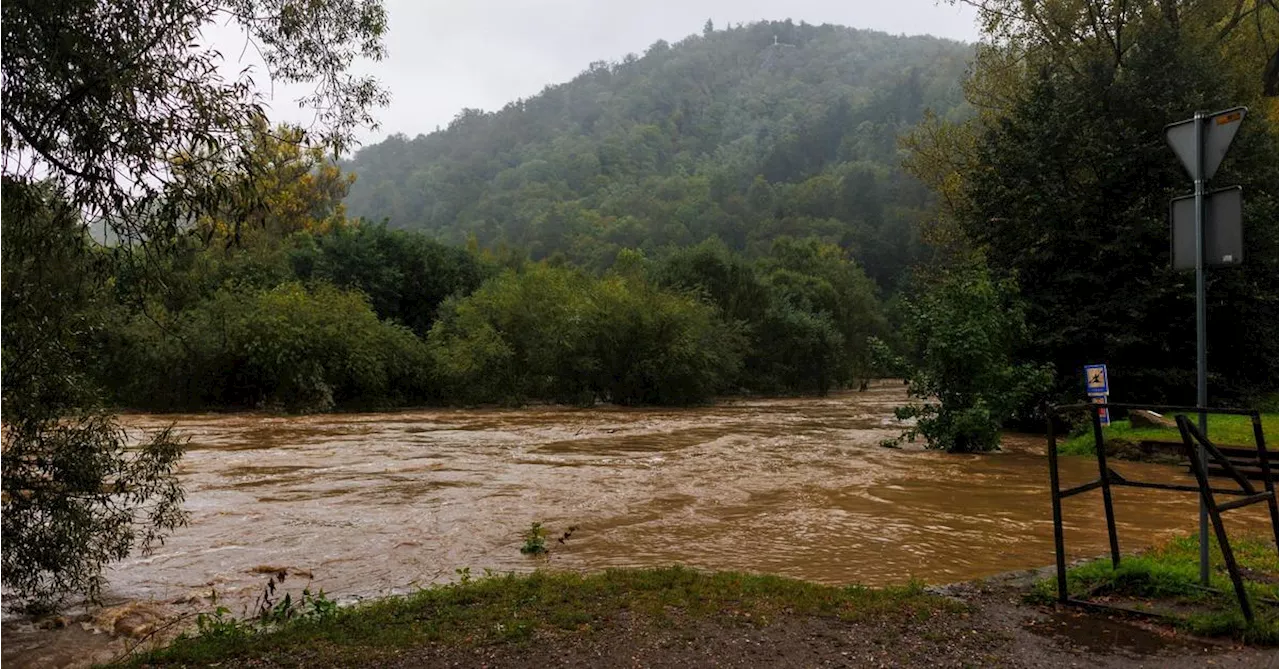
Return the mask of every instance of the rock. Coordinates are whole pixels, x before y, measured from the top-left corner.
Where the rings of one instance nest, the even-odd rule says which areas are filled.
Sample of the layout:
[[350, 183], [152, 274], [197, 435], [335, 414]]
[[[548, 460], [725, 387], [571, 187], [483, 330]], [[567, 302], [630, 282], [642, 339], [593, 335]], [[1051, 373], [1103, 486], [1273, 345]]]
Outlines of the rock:
[[1144, 455], [1138, 445], [1127, 439], [1114, 437], [1106, 440], [1105, 445], [1107, 457], [1124, 460], [1142, 461]]
[[214, 598], [212, 591], [197, 590], [189, 592], [170, 601], [171, 604], [179, 605], [194, 604], [203, 604], [207, 599]]
[[1129, 421], [1132, 428], [1172, 428], [1176, 427], [1175, 421], [1160, 414], [1144, 410], [1134, 410], [1129, 412]]

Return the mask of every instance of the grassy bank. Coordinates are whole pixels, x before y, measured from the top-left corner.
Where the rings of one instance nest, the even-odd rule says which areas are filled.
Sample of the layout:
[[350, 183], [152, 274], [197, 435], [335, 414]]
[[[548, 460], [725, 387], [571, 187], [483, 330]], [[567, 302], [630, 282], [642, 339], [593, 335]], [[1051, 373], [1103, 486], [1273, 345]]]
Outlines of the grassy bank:
[[825, 586], [779, 577], [726, 572], [708, 573], [677, 567], [660, 569], [610, 570], [599, 574], [541, 573], [488, 577], [427, 589], [410, 596], [391, 598], [349, 608], [303, 606], [292, 619], [262, 628], [229, 621], [205, 621], [203, 635], [180, 639], [166, 649], [133, 659], [133, 666], [242, 665], [249, 662], [288, 666], [367, 665], [398, 657], [401, 651], [429, 646], [517, 645], [562, 634], [587, 635], [602, 633], [622, 618], [658, 626], [682, 625], [691, 620], [710, 620], [718, 624], [760, 626], [782, 616], [827, 618], [844, 621], [911, 620], [964, 609], [959, 603], [926, 594], [920, 586], [879, 589]]
[[[1209, 438], [1216, 444], [1234, 446], [1253, 446], [1255, 442], [1250, 418], [1246, 416], [1228, 415], [1211, 415], [1208, 419]], [[1127, 420], [1121, 420], [1103, 428], [1104, 441], [1123, 439], [1134, 444], [1144, 441], [1159, 441], [1180, 442], [1181, 438], [1176, 428], [1132, 428]], [[1059, 453], [1065, 455], [1090, 455], [1094, 453], [1094, 437], [1090, 428], [1082, 434], [1076, 435], [1059, 443]], [[1276, 449], [1280, 432], [1280, 416], [1275, 413], [1262, 414], [1263, 431], [1267, 446]]]
[[[1139, 609], [1171, 614], [1179, 626], [1191, 633], [1208, 636], [1230, 636], [1247, 642], [1274, 645], [1277, 641], [1277, 610], [1274, 604], [1260, 601], [1262, 597], [1276, 599], [1277, 579], [1277, 549], [1268, 536], [1232, 539], [1233, 552], [1245, 576], [1246, 587], [1253, 605], [1256, 620], [1250, 625], [1243, 618], [1220, 552], [1215, 541], [1211, 551], [1211, 585], [1217, 592], [1206, 591], [1199, 587], [1199, 548], [1196, 536], [1185, 536], [1174, 539], [1141, 555], [1124, 557], [1114, 570], [1108, 558], [1093, 561], [1068, 570], [1068, 589], [1072, 596]], [[1033, 600], [1047, 603], [1056, 599], [1056, 581], [1051, 578], [1037, 583], [1032, 594]]]
[[[249, 623], [215, 615], [201, 620], [199, 635], [180, 638], [168, 647], [131, 658], [129, 666], [377, 667], [456, 666], [704, 666], [982, 666], [1025, 663], [1037, 666], [1076, 666], [1077, 660], [1135, 664], [1134, 650], [1121, 641], [1142, 636], [1140, 653], [1159, 666], [1205, 666], [1211, 645], [1164, 628], [1154, 631], [1108, 616], [1056, 617], [1055, 608], [1036, 605], [1054, 600], [1053, 580], [1008, 587], [971, 584], [950, 591], [950, 597], [933, 596], [918, 585], [879, 589], [825, 586], [780, 577], [672, 568], [611, 570], [591, 575], [541, 572], [471, 579], [343, 609], [322, 598], [275, 606], [264, 619]], [[1173, 610], [1183, 631], [1275, 644], [1276, 608], [1259, 602], [1257, 622], [1246, 626], [1232, 597], [1196, 590], [1196, 547], [1192, 539], [1181, 539], [1125, 561], [1114, 572], [1106, 562], [1087, 563], [1069, 572], [1072, 594], [1153, 610]], [[1274, 596], [1277, 552], [1267, 540], [1240, 540], [1234, 547], [1250, 578], [1252, 597]], [[1225, 660], [1254, 662], [1269, 651], [1255, 647], [1217, 645]], [[1078, 640], [1100, 635], [1105, 642], [1078, 656]], [[1226, 575], [1215, 569], [1214, 586], [1230, 590]]]

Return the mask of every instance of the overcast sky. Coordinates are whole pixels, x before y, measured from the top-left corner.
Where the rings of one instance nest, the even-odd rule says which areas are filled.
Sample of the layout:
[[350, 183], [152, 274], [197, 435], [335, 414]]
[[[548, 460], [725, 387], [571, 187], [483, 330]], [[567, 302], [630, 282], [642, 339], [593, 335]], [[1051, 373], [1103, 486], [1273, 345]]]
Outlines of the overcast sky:
[[[971, 8], [931, 0], [847, 0], [843, 2], [807, 0], [506, 0], [385, 0], [389, 16], [388, 57], [381, 62], [360, 64], [359, 71], [372, 73], [391, 91], [391, 105], [374, 112], [382, 127], [359, 132], [358, 137], [366, 145], [398, 131], [412, 137], [445, 125], [464, 107], [494, 110], [515, 99], [532, 96], [549, 84], [569, 80], [595, 60], [616, 61], [631, 52], [639, 54], [659, 38], [672, 42], [699, 31], [709, 17], [718, 30], [731, 23], [787, 19], [815, 24], [829, 23], [899, 34], [927, 34], [973, 42], [979, 37]], [[254, 63], [250, 53], [240, 58], [243, 39], [231, 28], [215, 27], [205, 36], [229, 58], [224, 69], [231, 73]], [[270, 102], [273, 120], [304, 122], [311, 118], [294, 104], [298, 91], [276, 87]]]

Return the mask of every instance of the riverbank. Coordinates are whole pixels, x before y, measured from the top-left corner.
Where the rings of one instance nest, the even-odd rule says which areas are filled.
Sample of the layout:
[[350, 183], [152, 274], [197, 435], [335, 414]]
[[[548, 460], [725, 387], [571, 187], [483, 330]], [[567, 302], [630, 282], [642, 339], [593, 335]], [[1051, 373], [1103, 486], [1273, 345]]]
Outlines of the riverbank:
[[[874, 384], [867, 392], [843, 392], [824, 398], [750, 400], [689, 409], [617, 408], [578, 410], [564, 407], [491, 411], [446, 410], [270, 417], [247, 415], [133, 415], [123, 421], [132, 434], [173, 426], [191, 439], [180, 474], [192, 520], [150, 555], [135, 555], [108, 570], [103, 607], [68, 612], [65, 622], [5, 618], [2, 664], [17, 669], [78, 669], [117, 657], [156, 628], [180, 618], [172, 634], [220, 605], [236, 615], [253, 610], [269, 573], [288, 572], [283, 588], [296, 600], [305, 587], [346, 602], [369, 601], [459, 579], [456, 569], [524, 573], [537, 569], [594, 574], [609, 568], [656, 568], [679, 564], [703, 570], [775, 574], [833, 587], [856, 582], [872, 587], [900, 585], [914, 579], [931, 584], [954, 583], [1053, 562], [1053, 537], [1043, 436], [1006, 435], [1002, 451], [980, 455], [879, 447], [901, 429], [891, 412], [906, 396], [903, 385]], [[1114, 500], [1124, 550], [1159, 543], [1196, 520], [1196, 496], [1128, 488]], [[1071, 558], [1106, 552], [1108, 536], [1095, 497], [1082, 501], [1070, 531]], [[1133, 462], [1123, 470], [1142, 480], [1188, 482], [1185, 470]], [[1232, 536], [1268, 525], [1265, 510], [1255, 506], [1226, 514]], [[1097, 476], [1090, 458], [1062, 458], [1063, 485], [1078, 485]], [[550, 557], [536, 559], [519, 551], [533, 521], [549, 531]], [[564, 544], [555, 540], [571, 527], [578, 528]]]
[[[1180, 451], [1181, 437], [1176, 428], [1154, 427], [1133, 428], [1127, 420], [1119, 420], [1103, 428], [1103, 439], [1107, 447], [1107, 456], [1124, 459], [1181, 464], [1184, 459]], [[1255, 440], [1251, 420], [1248, 416], [1232, 415], [1209, 415], [1208, 420], [1208, 431], [1211, 441], [1220, 446], [1255, 447]], [[1091, 429], [1060, 440], [1057, 451], [1062, 455], [1093, 455], [1095, 451], [1095, 439]], [[1262, 413], [1261, 418], [1266, 446], [1274, 451], [1280, 441], [1280, 413]]]
[[[524, 667], [536, 662], [565, 666], [1073, 666], [1085, 661], [1095, 666], [1230, 667], [1275, 666], [1275, 608], [1263, 609], [1258, 629], [1272, 629], [1269, 638], [1261, 638], [1243, 628], [1218, 627], [1219, 638], [1191, 635], [1186, 625], [1155, 622], [1040, 603], [1047, 574], [1043, 570], [932, 589], [914, 585], [876, 589], [826, 586], [780, 577], [672, 568], [611, 570], [591, 575], [543, 572], [472, 579], [341, 610], [311, 601], [263, 631], [230, 621], [206, 621], [203, 636], [179, 640], [167, 648], [135, 659], [132, 666], [461, 666]], [[1127, 560], [1126, 578], [1112, 580], [1112, 594], [1151, 594], [1133, 574], [1143, 566], [1165, 586], [1196, 576], [1182, 573], [1186, 550], [1178, 542]], [[1253, 578], [1275, 583], [1275, 549], [1264, 540], [1241, 540], [1237, 546]], [[1072, 569], [1073, 588], [1100, 572], [1092, 562]]]
[[[1249, 622], [1243, 616], [1216, 539], [1211, 538], [1210, 590], [1199, 586], [1199, 545], [1197, 537], [1189, 535], [1175, 538], [1140, 554], [1124, 557], [1118, 568], [1113, 568], [1109, 559], [1099, 559], [1079, 564], [1068, 571], [1068, 590], [1071, 597], [1163, 615], [1176, 628], [1192, 634], [1231, 638], [1274, 648], [1278, 640], [1276, 597], [1277, 581], [1277, 553], [1275, 544], [1267, 537], [1231, 537], [1231, 544], [1255, 617]], [[1044, 603], [1056, 600], [1056, 583], [1049, 578], [1036, 582], [1029, 598]]]

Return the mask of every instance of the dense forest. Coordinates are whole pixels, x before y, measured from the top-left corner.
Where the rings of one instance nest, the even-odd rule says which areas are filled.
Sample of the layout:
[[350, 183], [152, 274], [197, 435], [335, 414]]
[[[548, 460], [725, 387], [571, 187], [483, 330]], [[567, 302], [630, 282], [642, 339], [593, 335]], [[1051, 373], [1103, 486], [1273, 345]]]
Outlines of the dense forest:
[[623, 249], [606, 272], [592, 272], [557, 260], [533, 262], [522, 254], [446, 245], [424, 234], [348, 218], [341, 202], [351, 182], [317, 150], [303, 150], [295, 140], [298, 129], [257, 126], [241, 141], [252, 149], [227, 212], [213, 212], [160, 256], [147, 246], [100, 246], [89, 238], [75, 212], [50, 193], [35, 192], [14, 216], [1, 218], [7, 238], [4, 283], [7, 297], [47, 290], [49, 268], [58, 268], [60, 306], [84, 325], [69, 339], [83, 386], [102, 388], [113, 405], [150, 410], [250, 409], [321, 411], [336, 408], [383, 408], [418, 404], [555, 402], [688, 405], [726, 393], [823, 393], [872, 376], [870, 337], [890, 337], [874, 284], [841, 248], [815, 238], [778, 237], [760, 257], [749, 258], [714, 239], [651, 259], [636, 249]]
[[900, 37], [854, 28], [786, 22], [759, 22], [718, 30], [711, 25], [675, 44], [657, 41], [641, 56], [629, 55], [614, 63], [594, 62], [576, 78], [493, 112], [465, 109], [445, 129], [411, 139], [398, 135], [359, 150], [343, 167], [358, 177], [345, 203], [353, 216], [388, 222], [392, 228], [420, 230], [446, 243], [523, 248], [534, 260], [559, 255], [580, 266], [600, 270], [610, 266], [620, 248], [639, 249], [650, 255], [716, 238], [733, 250], [763, 256], [777, 237], [813, 237], [843, 247], [882, 288], [892, 289], [921, 251], [913, 229], [930, 214], [934, 200], [928, 189], [902, 171], [898, 135], [919, 121], [927, 110], [958, 121], [970, 112], [960, 88], [973, 47], [928, 36]]
[[[964, 401], [1030, 417], [1040, 399], [1076, 397], [1081, 363], [1108, 360], [1136, 399], [1188, 401], [1192, 330], [1187, 277], [1168, 268], [1163, 207], [1150, 194], [1175, 194], [1184, 180], [1166, 149], [1148, 139], [1121, 153], [1112, 149], [1134, 137], [1155, 137], [1188, 103], [1176, 91], [1215, 91], [1224, 107], [1228, 88], [1209, 86], [1211, 58], [1163, 34], [1158, 23], [1132, 39], [1146, 40], [1109, 79], [1078, 81], [1070, 60], [1094, 61], [1090, 50], [1050, 55], [1039, 71], [993, 81], [991, 68], [965, 79], [966, 62], [990, 63], [996, 52], [928, 37], [898, 37], [846, 28], [775, 22], [713, 30], [610, 64], [595, 63], [576, 79], [492, 113], [464, 110], [447, 129], [409, 140], [394, 136], [339, 164], [306, 143], [301, 129], [258, 122], [237, 138], [245, 156], [224, 173], [233, 193], [156, 259], [148, 245], [85, 245], [88, 254], [115, 258], [107, 275], [87, 276], [100, 322], [78, 339], [91, 362], [83, 367], [114, 405], [143, 409], [262, 408], [298, 411], [451, 403], [692, 404], [726, 393], [823, 393], [877, 376], [936, 370], [914, 381], [930, 398], [982, 378], [1051, 379], [1040, 385], [991, 381], [1010, 393], [966, 392]], [[1214, 312], [1249, 326], [1213, 330], [1216, 393], [1226, 400], [1249, 403], [1265, 395], [1275, 347], [1251, 345], [1256, 332], [1274, 332], [1275, 288], [1264, 281], [1275, 265], [1275, 196], [1263, 186], [1276, 173], [1265, 120], [1246, 129], [1223, 174], [1249, 186], [1251, 263], [1213, 276]], [[74, 236], [77, 219], [52, 214], [37, 219]], [[1006, 98], [1000, 110], [982, 102], [993, 86]], [[963, 340], [986, 328], [993, 334], [979, 345]]]
[[325, 231], [297, 230], [285, 236], [261, 235], [234, 249], [191, 244], [166, 257], [164, 286], [136, 286], [133, 270], [149, 266], [140, 253], [115, 274], [102, 275], [110, 265], [71, 218], [56, 216], [57, 203], [45, 202], [36, 232], [16, 231], [61, 240], [57, 246], [41, 248], [38, 263], [6, 265], [5, 281], [17, 291], [36, 283], [56, 263], [65, 282], [89, 288], [63, 293], [60, 306], [88, 325], [71, 344], [86, 363], [78, 371], [86, 384], [104, 389], [115, 405], [151, 410], [260, 409], [307, 412], [343, 408], [380, 408], [429, 403], [521, 403], [531, 401], [686, 405], [734, 392], [817, 393], [848, 386], [871, 375], [868, 338], [887, 334], [873, 283], [837, 247], [812, 239], [779, 238], [766, 256], [751, 261], [713, 240], [654, 261], [625, 249], [612, 269], [600, 276], [569, 266], [468, 251], [378, 224], [340, 223]]
[[[94, 289], [80, 295], [95, 324], [76, 339], [89, 361], [79, 371], [116, 406], [153, 410], [378, 408], [427, 403], [611, 402], [633, 404], [692, 404], [726, 393], [822, 393], [876, 376], [873, 343], [896, 341], [882, 302], [900, 287], [921, 246], [915, 232], [934, 204], [923, 184], [903, 171], [896, 138], [932, 108], [963, 119], [960, 82], [971, 47], [930, 37], [906, 37], [787, 21], [713, 31], [610, 64], [594, 63], [580, 77], [493, 113], [463, 111], [448, 129], [412, 140], [394, 136], [337, 165], [306, 143], [301, 129], [256, 122], [236, 138], [245, 155], [221, 172], [231, 194], [160, 253], [146, 244], [86, 244], [86, 262], [70, 263]], [[80, 222], [48, 193], [31, 237], [75, 238]], [[29, 266], [17, 262], [5, 273], [21, 286]], [[199, 164], [198, 154], [177, 164]]]
[[[1083, 43], [1066, 52], [1029, 50], [1040, 71], [995, 70], [995, 48], [785, 21], [713, 30], [611, 64], [593, 63], [581, 76], [496, 112], [463, 111], [448, 128], [410, 141], [395, 136], [336, 164], [297, 128], [256, 123], [236, 138], [245, 155], [221, 174], [231, 193], [159, 254], [148, 244], [85, 245], [89, 256], [110, 256], [114, 262], [83, 263], [98, 321], [78, 338], [92, 380], [116, 405], [142, 409], [265, 408], [299, 411], [437, 403], [693, 404], [727, 393], [824, 393], [880, 375], [933, 372], [913, 383], [928, 399], [982, 378], [1049, 379], [1042, 385], [992, 381], [963, 395], [987, 413], [1033, 415], [1036, 401], [1077, 396], [1080, 364], [1108, 360], [1136, 400], [1185, 400], [1190, 388], [1191, 307], [1186, 276], [1169, 270], [1161, 200], [1185, 185], [1177, 163], [1157, 141], [1163, 123], [1191, 105], [1179, 91], [1194, 90], [1229, 105], [1230, 81], [1212, 84], [1215, 58], [1156, 22], [1126, 36], [1143, 46], [1124, 55], [1123, 69]], [[1243, 326], [1212, 331], [1216, 396], [1239, 403], [1265, 396], [1275, 347], [1252, 344], [1256, 332], [1275, 332], [1275, 227], [1275, 219], [1273, 123], [1247, 127], [1223, 175], [1249, 187], [1250, 264], [1213, 274], [1213, 313]], [[77, 236], [78, 221], [50, 194], [34, 224]], [[961, 74], [969, 61], [987, 67], [968, 79]]]

